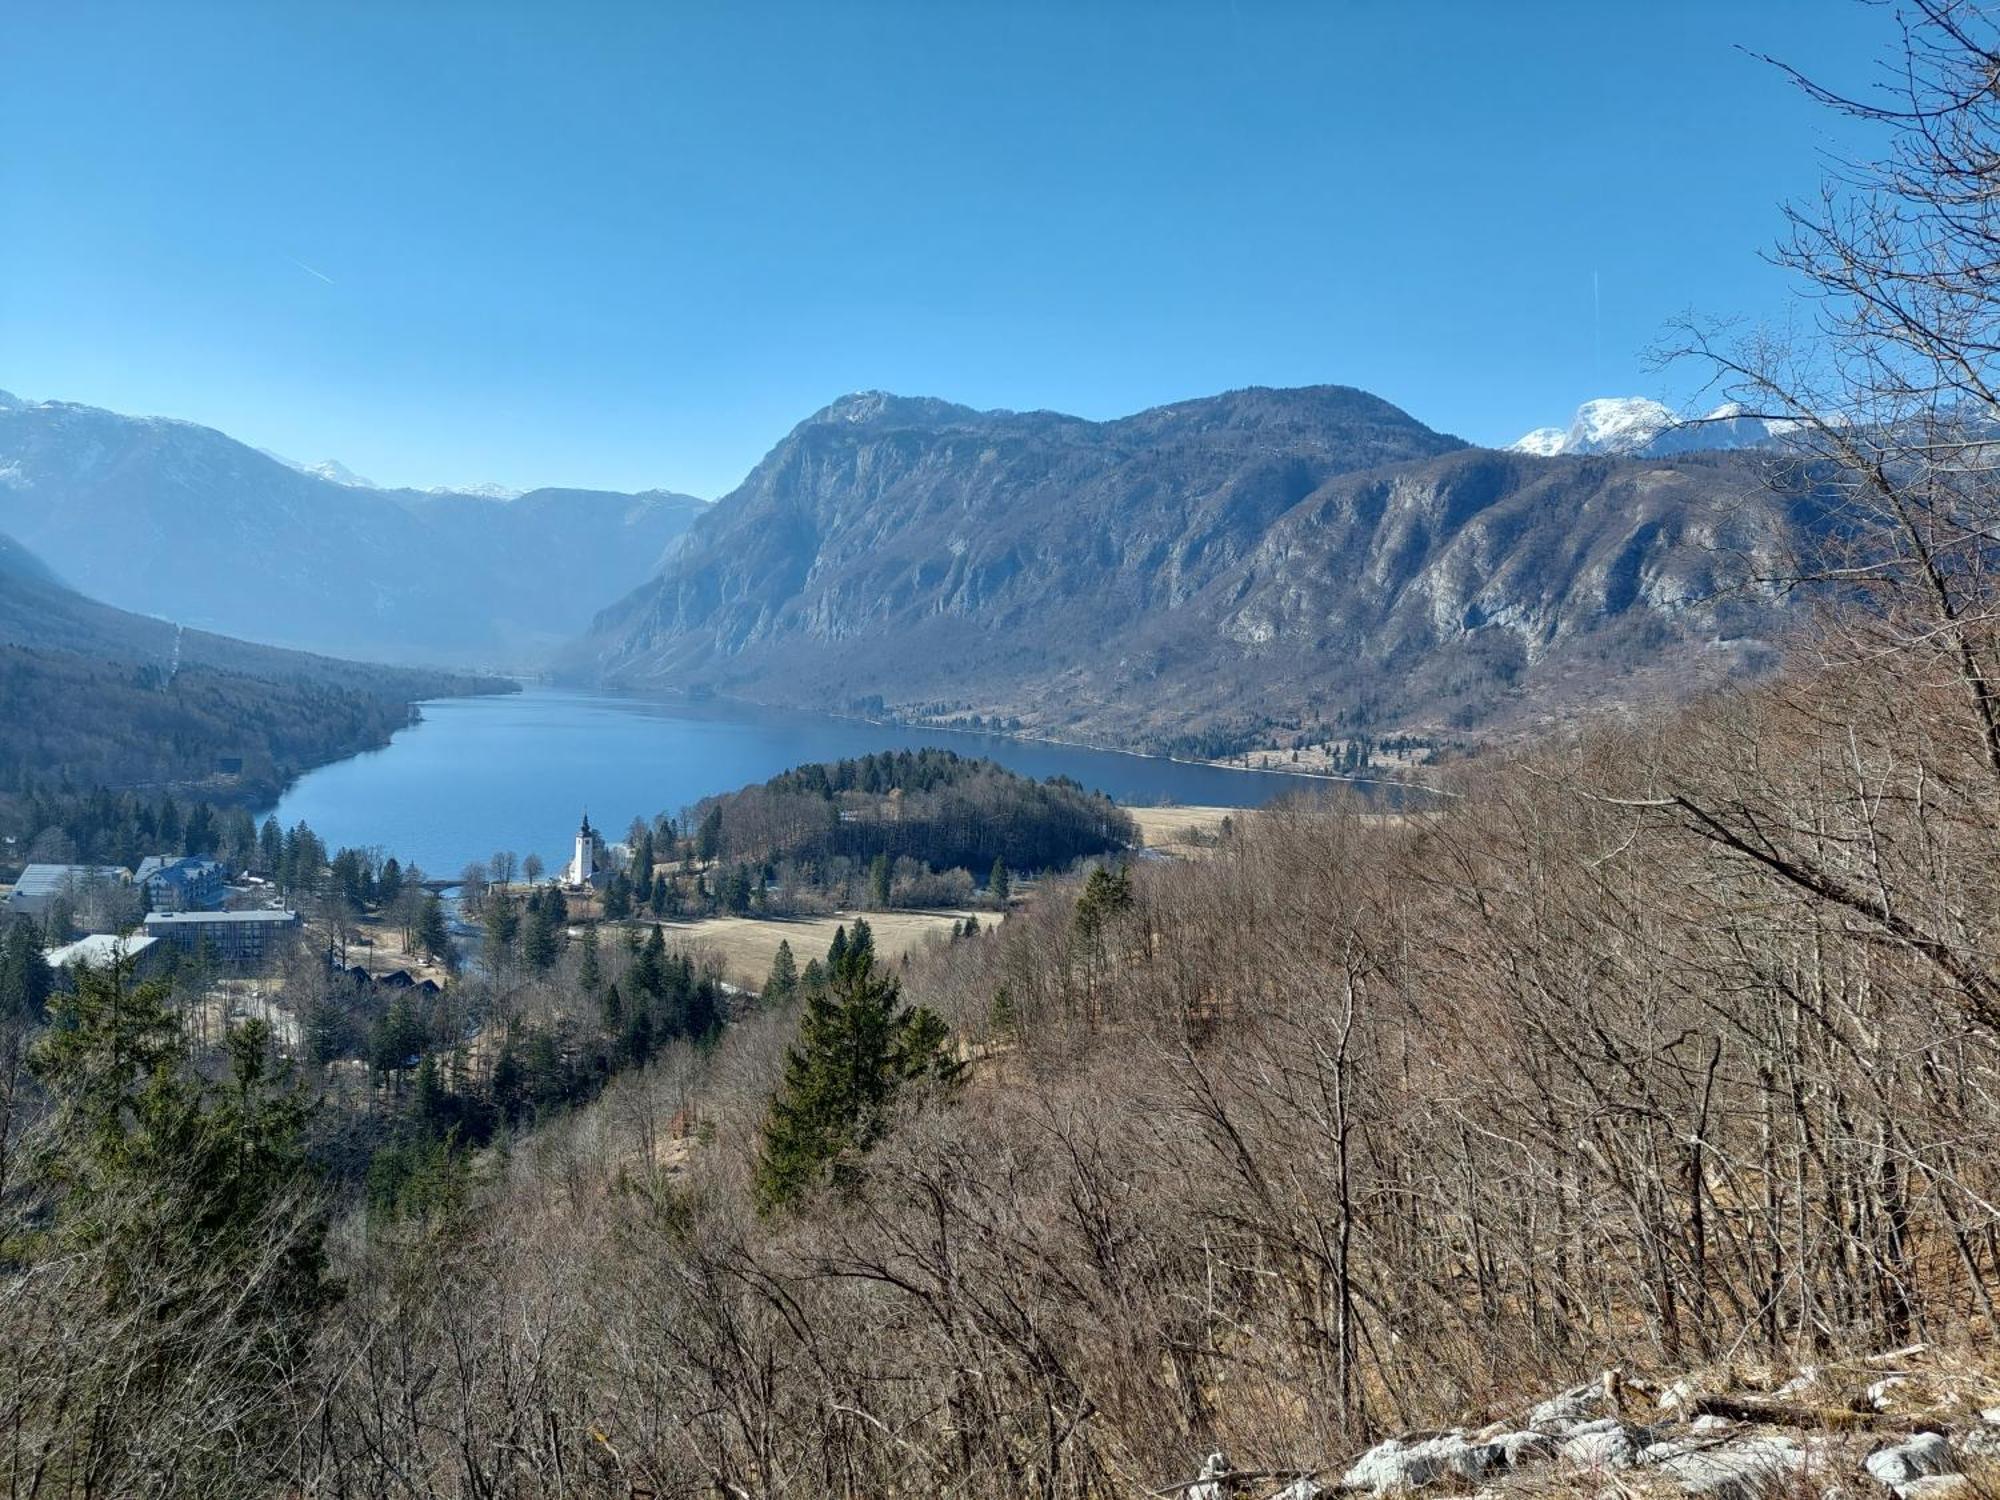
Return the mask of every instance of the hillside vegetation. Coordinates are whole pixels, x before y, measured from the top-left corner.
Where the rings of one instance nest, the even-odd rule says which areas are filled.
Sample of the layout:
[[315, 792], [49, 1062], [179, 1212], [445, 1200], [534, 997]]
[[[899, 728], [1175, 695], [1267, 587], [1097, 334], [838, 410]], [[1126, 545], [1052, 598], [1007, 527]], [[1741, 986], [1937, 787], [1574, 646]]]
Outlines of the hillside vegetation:
[[965, 759], [949, 751], [925, 749], [876, 753], [854, 760], [802, 766], [752, 787], [705, 801], [694, 812], [712, 828], [712, 852], [726, 860], [819, 865], [830, 860], [914, 859], [935, 870], [958, 868], [984, 878], [996, 862], [1021, 872], [1064, 868], [1083, 858], [1125, 850], [1138, 838], [1130, 818], [1106, 797], [1063, 777], [1038, 782], [983, 759]]
[[0, 535], [0, 703], [0, 799], [37, 787], [180, 787], [215, 800], [253, 803], [270, 799], [303, 769], [381, 745], [413, 719], [415, 701], [424, 698], [514, 689], [511, 681], [435, 671], [385, 667], [290, 651], [189, 630], [90, 600], [68, 587], [21, 545]]

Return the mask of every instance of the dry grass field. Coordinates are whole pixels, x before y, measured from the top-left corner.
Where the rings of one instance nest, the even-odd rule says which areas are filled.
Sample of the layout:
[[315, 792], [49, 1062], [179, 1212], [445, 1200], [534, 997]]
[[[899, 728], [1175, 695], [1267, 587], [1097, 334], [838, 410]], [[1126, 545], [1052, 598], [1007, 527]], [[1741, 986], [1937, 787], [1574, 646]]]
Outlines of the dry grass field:
[[1207, 806], [1169, 806], [1165, 807], [1129, 807], [1125, 809], [1138, 827], [1144, 846], [1174, 855], [1185, 856], [1205, 853], [1209, 842], [1219, 837], [1223, 823], [1233, 817], [1240, 819], [1245, 815], [1245, 809]]
[[723, 963], [726, 980], [750, 989], [762, 987], [780, 943], [788, 941], [801, 969], [809, 959], [823, 958], [837, 928], [863, 917], [869, 923], [877, 955], [893, 963], [934, 937], [941, 942], [966, 915], [976, 915], [983, 927], [999, 920], [996, 911], [925, 910], [847, 912], [825, 917], [763, 919], [729, 916], [660, 924], [669, 943], [683, 943], [715, 953]]

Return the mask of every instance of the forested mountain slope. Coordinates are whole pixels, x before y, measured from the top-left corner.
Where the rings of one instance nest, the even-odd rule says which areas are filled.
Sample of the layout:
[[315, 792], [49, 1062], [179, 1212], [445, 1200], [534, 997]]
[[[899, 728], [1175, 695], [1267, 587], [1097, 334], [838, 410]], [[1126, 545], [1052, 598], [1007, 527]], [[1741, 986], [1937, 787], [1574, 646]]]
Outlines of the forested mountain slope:
[[0, 537], [0, 796], [34, 784], [196, 786], [216, 800], [256, 801], [274, 793], [301, 769], [381, 744], [411, 720], [415, 700], [469, 692], [512, 690], [511, 682], [436, 671], [386, 667], [278, 649], [191, 630], [98, 603], [75, 592], [18, 542]]
[[1359, 390], [1239, 390], [1100, 424], [1049, 413], [988, 412], [876, 394], [845, 398], [805, 421], [695, 527], [662, 574], [604, 612], [568, 665], [577, 673], [839, 707], [874, 704], [932, 714], [977, 713], [1129, 743], [1161, 745], [1192, 729], [1233, 720], [1337, 726], [1398, 722], [1478, 724], [1507, 714], [1530, 688], [1552, 707], [1635, 670], [1704, 680], [1762, 659], [1782, 609], [1771, 595], [1731, 591], [1787, 546], [1798, 518], [1765, 490], [1762, 460], [1749, 454], [1552, 460], [1472, 449]]
[[511, 666], [531, 663], [586, 625], [590, 600], [616, 594], [649, 576], [704, 503], [684, 495], [548, 489], [509, 499], [352, 486], [300, 471], [211, 429], [187, 422], [128, 416], [65, 402], [29, 403], [0, 395], [0, 524], [88, 594], [193, 626], [297, 647], [402, 661]]

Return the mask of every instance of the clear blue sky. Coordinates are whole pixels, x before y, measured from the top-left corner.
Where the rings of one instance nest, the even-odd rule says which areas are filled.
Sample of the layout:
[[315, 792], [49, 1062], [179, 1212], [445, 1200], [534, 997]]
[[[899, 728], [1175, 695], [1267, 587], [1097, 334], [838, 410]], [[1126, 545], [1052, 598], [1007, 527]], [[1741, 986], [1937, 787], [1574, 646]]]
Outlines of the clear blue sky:
[[1782, 316], [1787, 289], [1757, 256], [1775, 235], [1779, 199], [1812, 191], [1833, 123], [1738, 47], [1773, 52], [1842, 81], [1865, 80], [1893, 26], [1890, 12], [1841, 0], [1499, 3], [843, 0], [814, 3], [85, 3], [16, 6], [6, 20], [0, 111], [0, 388], [194, 419], [303, 460], [332, 456], [385, 483], [562, 483], [723, 493], [794, 421], [843, 392], [871, 387], [1102, 417], [1245, 384], [1354, 383], [1472, 440], [1502, 443], [1598, 394], [1673, 394], [1642, 357], [1677, 311]]

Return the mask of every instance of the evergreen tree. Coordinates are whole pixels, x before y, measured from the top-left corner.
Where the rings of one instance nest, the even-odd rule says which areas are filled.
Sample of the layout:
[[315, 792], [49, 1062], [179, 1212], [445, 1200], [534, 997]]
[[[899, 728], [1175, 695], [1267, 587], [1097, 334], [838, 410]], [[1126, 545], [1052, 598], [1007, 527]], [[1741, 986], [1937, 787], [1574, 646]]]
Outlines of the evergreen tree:
[[946, 1027], [932, 1011], [901, 1006], [897, 982], [876, 972], [866, 949], [850, 946], [828, 987], [805, 1001], [797, 1044], [788, 1052], [785, 1078], [770, 1104], [756, 1174], [757, 1205], [765, 1214], [782, 1209], [821, 1183], [850, 1184], [858, 1174], [860, 1161], [887, 1131], [898, 1096], [909, 1083], [925, 1079], [947, 1084], [957, 1081], [961, 1066], [950, 1056]]
[[481, 915], [486, 938], [489, 963], [502, 961], [509, 956], [521, 929], [520, 908], [512, 899], [500, 894], [494, 894], [485, 902]]
[[[212, 1084], [188, 1063], [181, 1028], [159, 983], [131, 986], [117, 969], [81, 972], [31, 1055], [30, 1066], [54, 1107], [48, 1148], [34, 1166], [52, 1210], [47, 1228], [21, 1250], [94, 1262], [101, 1293], [124, 1320], [134, 1344], [118, 1399], [142, 1401], [173, 1386], [191, 1353], [259, 1390], [303, 1355], [311, 1314], [324, 1300], [324, 1216], [316, 1203], [304, 1142], [307, 1106], [286, 1072], [273, 1068], [269, 1026], [251, 1020], [228, 1034], [229, 1075]], [[234, 1344], [229, 1365], [214, 1363], [219, 1337]]]
[[41, 936], [34, 924], [25, 920], [15, 922], [0, 941], [0, 1019], [16, 1019], [37, 1024], [44, 1019], [47, 1002], [54, 988], [54, 974], [48, 967]]
[[450, 971], [455, 972], [457, 964], [457, 954], [447, 926], [440, 898], [436, 893], [429, 893], [423, 906], [416, 933], [419, 950]]
[[622, 997], [617, 984], [613, 983], [607, 989], [601, 1003], [602, 1018], [605, 1030], [615, 1036], [622, 1034], [624, 1023], [624, 1006]]
[[392, 856], [384, 862], [378, 878], [376, 895], [379, 903], [386, 908], [394, 905], [403, 890], [404, 872], [400, 862]]
[[988, 892], [996, 907], [1005, 910], [1010, 900], [1011, 884], [1004, 860], [996, 858], [989, 874], [987, 885]]
[[870, 868], [870, 887], [871, 903], [878, 908], [885, 909], [891, 905], [892, 879], [892, 867], [888, 854], [884, 852], [876, 855]]
[[793, 953], [787, 940], [781, 940], [760, 998], [762, 1005], [771, 1006], [789, 1004], [796, 996], [799, 986], [799, 974]]
[[263, 873], [275, 878], [279, 873], [283, 852], [283, 835], [275, 817], [267, 817], [260, 830], [258, 840], [258, 863]]
[[709, 808], [700, 822], [696, 840], [696, 858], [703, 863], [707, 863], [717, 858], [722, 849], [723, 815], [720, 804]]
[[578, 972], [578, 984], [586, 994], [595, 992], [602, 982], [602, 976], [597, 928], [593, 923], [585, 928], [581, 942], [581, 955]]

